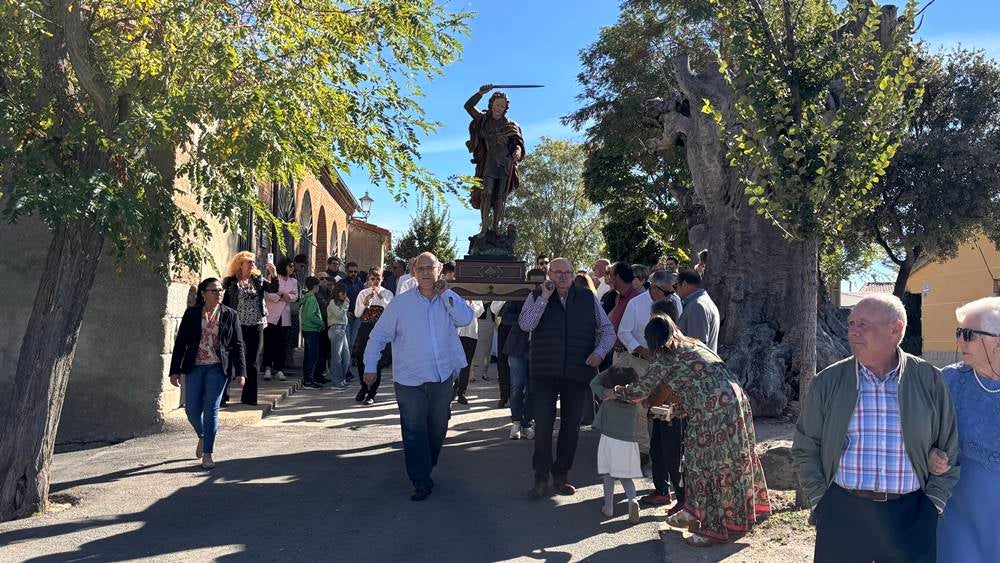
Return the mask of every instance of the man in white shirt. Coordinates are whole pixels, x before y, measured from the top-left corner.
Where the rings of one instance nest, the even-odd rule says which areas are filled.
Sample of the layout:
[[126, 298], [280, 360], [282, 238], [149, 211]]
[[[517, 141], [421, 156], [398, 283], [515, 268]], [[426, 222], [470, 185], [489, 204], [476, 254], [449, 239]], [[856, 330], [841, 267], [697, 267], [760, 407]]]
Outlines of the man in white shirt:
[[594, 273], [591, 275], [596, 287], [596, 297], [600, 300], [612, 287], [606, 282], [606, 273], [611, 263], [608, 259], [601, 258], [594, 262], [592, 268]]
[[408, 262], [408, 272], [401, 276], [398, 281], [395, 295], [398, 296], [407, 291], [418, 286], [417, 279], [412, 275], [415, 259], [416, 258], [411, 258]]

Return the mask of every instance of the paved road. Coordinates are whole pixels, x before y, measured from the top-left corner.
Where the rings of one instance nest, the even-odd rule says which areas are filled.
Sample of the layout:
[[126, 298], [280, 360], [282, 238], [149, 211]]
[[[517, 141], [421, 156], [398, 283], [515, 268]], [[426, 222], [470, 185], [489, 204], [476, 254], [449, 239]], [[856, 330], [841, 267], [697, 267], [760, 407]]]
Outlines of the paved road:
[[530, 469], [531, 442], [507, 440], [509, 410], [496, 410], [496, 381], [474, 383], [468, 406], [455, 405], [445, 449], [435, 475], [436, 489], [428, 502], [410, 502], [411, 487], [405, 476], [396, 408], [388, 383], [375, 406], [356, 406], [352, 392], [308, 391], [295, 395], [258, 426], [222, 430], [216, 449], [217, 467], [210, 472], [201, 470], [193, 458], [195, 440], [192, 433], [163, 434], [102, 448], [56, 455], [52, 492], [77, 496], [81, 503], [58, 513], [0, 525], [0, 561], [106, 561], [110, 560], [337, 561], [409, 562], [414, 561], [676, 561], [659, 537], [660, 520], [646, 511], [640, 524], [629, 527], [620, 494], [616, 518], [607, 521], [600, 513], [600, 489], [595, 469], [596, 433], [583, 433], [571, 480], [581, 488], [577, 495], [531, 502], [525, 497], [533, 476]]

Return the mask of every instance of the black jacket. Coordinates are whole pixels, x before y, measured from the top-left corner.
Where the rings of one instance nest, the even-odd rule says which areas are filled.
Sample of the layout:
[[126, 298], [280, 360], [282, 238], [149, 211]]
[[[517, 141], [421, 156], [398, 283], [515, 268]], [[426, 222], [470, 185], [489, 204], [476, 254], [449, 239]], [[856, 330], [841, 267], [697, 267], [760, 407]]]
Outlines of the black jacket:
[[593, 293], [571, 285], [564, 307], [557, 295], [551, 297], [538, 324], [532, 332], [529, 350], [529, 372], [531, 380], [544, 379], [568, 381], [586, 385], [597, 374], [597, 369], [586, 365], [586, 360], [593, 351], [597, 341], [597, 325]]
[[[170, 374], [188, 374], [194, 369], [201, 338], [202, 306], [188, 307], [183, 316], [175, 340], [171, 359]], [[219, 347], [216, 351], [221, 360], [224, 373], [230, 373], [230, 368], [234, 368], [236, 375], [246, 374], [246, 363], [241, 329], [235, 309], [220, 304], [219, 333]]]

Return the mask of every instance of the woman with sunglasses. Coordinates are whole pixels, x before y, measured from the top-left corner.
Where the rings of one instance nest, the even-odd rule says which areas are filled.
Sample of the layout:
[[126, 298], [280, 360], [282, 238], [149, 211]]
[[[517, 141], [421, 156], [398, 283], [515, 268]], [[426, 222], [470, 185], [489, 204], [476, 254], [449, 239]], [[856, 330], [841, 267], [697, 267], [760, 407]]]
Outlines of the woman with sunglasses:
[[[372, 268], [369, 272], [369, 287], [361, 290], [355, 302], [354, 312], [356, 317], [362, 320], [354, 346], [353, 355], [359, 374], [363, 374], [365, 370], [364, 361], [364, 352], [370, 335], [376, 323], [390, 302], [394, 297], [392, 292], [385, 288], [381, 287], [381, 272], [376, 268]], [[387, 345], [383, 351], [377, 365], [377, 376], [375, 381], [369, 386], [362, 377], [361, 387], [355, 398], [357, 402], [372, 405], [381, 382], [381, 375], [383, 368], [391, 365], [391, 345]]]
[[[961, 475], [938, 525], [937, 561], [944, 562], [1000, 561], [1000, 536], [997, 532], [1000, 519], [1000, 297], [986, 297], [957, 308], [956, 315], [959, 325], [956, 331], [957, 344], [962, 356], [962, 361], [944, 368], [941, 374], [948, 386], [958, 422], [959, 445], [958, 464], [961, 469]], [[932, 454], [931, 472], [943, 475], [949, 468], [949, 460], [943, 452], [936, 450]]]
[[203, 468], [210, 469], [215, 466], [212, 457], [218, 425], [218, 411], [231, 367], [238, 376], [237, 381], [242, 387], [246, 380], [246, 364], [241, 326], [237, 312], [221, 303], [223, 290], [222, 285], [217, 278], [208, 278], [199, 283], [196, 304], [185, 311], [175, 341], [171, 358], [170, 381], [173, 386], [179, 386], [181, 376], [185, 379], [184, 398], [186, 414], [199, 439], [196, 449], [196, 457], [201, 458]]

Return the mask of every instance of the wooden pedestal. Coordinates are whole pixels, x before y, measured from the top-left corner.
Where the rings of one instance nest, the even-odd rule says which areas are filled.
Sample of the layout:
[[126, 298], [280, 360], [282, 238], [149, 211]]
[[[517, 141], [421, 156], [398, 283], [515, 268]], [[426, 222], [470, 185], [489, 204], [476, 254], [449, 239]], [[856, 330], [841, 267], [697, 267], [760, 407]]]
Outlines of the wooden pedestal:
[[526, 265], [524, 261], [495, 259], [491, 257], [468, 257], [456, 261], [456, 279], [448, 286], [462, 297], [470, 300], [493, 301], [523, 301], [537, 284], [525, 282]]

